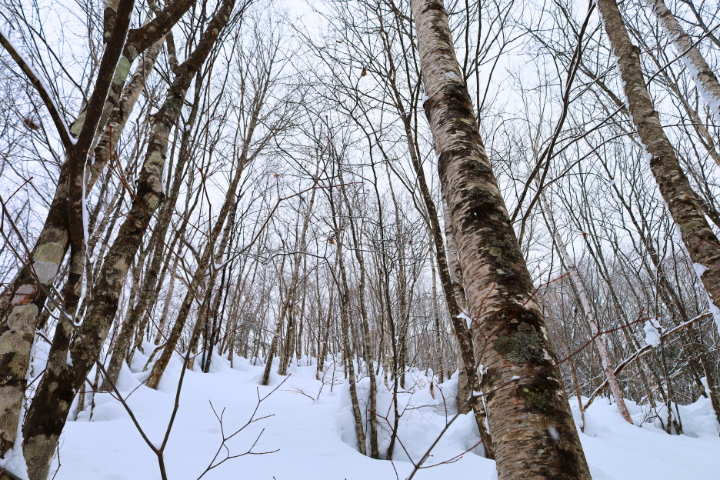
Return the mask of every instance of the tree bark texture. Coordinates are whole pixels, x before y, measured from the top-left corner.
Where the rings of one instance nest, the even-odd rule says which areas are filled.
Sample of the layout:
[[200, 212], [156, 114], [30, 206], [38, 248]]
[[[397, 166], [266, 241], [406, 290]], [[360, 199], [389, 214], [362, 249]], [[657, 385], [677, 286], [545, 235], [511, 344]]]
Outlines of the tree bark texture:
[[571, 413], [545, 323], [534, 297], [534, 287], [478, 131], [471, 100], [459, 70], [446, 12], [440, 0], [413, 0], [412, 9], [417, 30], [423, 80], [428, 99], [424, 104], [435, 142], [435, 149], [440, 155], [438, 169], [450, 212], [461, 263], [471, 316], [477, 321], [486, 339], [481, 360], [486, 369], [482, 384], [487, 401], [490, 430], [493, 436], [496, 462], [499, 478], [556, 478], [591, 479], [590, 474]]
[[[70, 351], [71, 362], [57, 362], [57, 369], [50, 361], [27, 415], [23, 428], [24, 437], [23, 451], [29, 470], [37, 473], [35, 478], [42, 479], [46, 478], [58, 440], [67, 419], [67, 414], [76, 392], [81, 387], [94, 363], [98, 360], [112, 321], [117, 311], [120, 294], [127, 272], [143, 238], [153, 214], [164, 198], [162, 179], [169, 134], [180, 114], [186, 93], [193, 77], [204, 62], [214, 45], [218, 34], [227, 23], [236, 0], [225, 0], [209, 23], [195, 50], [179, 68], [162, 106], [154, 116], [150, 139], [143, 166], [137, 184], [133, 204], [109, 252], [92, 295], [87, 314]], [[50, 355], [67, 351], [64, 342], [53, 342]]]
[[703, 271], [700, 278], [712, 304], [720, 297], [720, 243], [705, 218], [700, 201], [691, 186], [679, 163], [675, 150], [664, 132], [645, 83], [640, 63], [639, 50], [631, 41], [615, 0], [600, 0], [598, 4], [613, 51], [617, 57], [625, 94], [633, 121], [639, 137], [646, 150], [652, 172], [671, 215], [678, 228], [693, 263]]
[[689, 35], [685, 32], [674, 15], [670, 11], [663, 0], [644, 0], [654, 13], [669, 40], [674, 46], [691, 75], [699, 91], [705, 100], [716, 119], [720, 123], [720, 83]]
[[[71, 163], [85, 164], [89, 147], [94, 135], [95, 124], [91, 132], [78, 141], [66, 154], [75, 156], [73, 163], [69, 157], [61, 169], [55, 194], [47, 218], [32, 252], [32, 260], [23, 267], [14, 281], [6, 290], [3, 296], [13, 301], [0, 302], [0, 405], [0, 458], [11, 448], [17, 431], [22, 397], [26, 384], [25, 375], [29, 361], [29, 351], [40, 311], [45, 304], [47, 289], [54, 282], [70, 244], [68, 222], [70, 205], [69, 192]], [[91, 168], [90, 182], [85, 186], [85, 193], [89, 191], [110, 157], [111, 147], [118, 139], [144, 85], [144, 81], [154, 62], [146, 60], [133, 77], [131, 83], [123, 90], [125, 79], [133, 60], [164, 35], [192, 4], [192, 0], [182, 0], [171, 4], [156, 19], [140, 28], [127, 31], [133, 2], [114, 3], [112, 24], [105, 24], [105, 40], [113, 44], [119, 43], [125, 55], [107, 59], [114, 71], [107, 86], [107, 79], [96, 85], [93, 94], [105, 98], [105, 108], [111, 109], [110, 120], [94, 152], [95, 163]], [[109, 37], [118, 26], [115, 20], [119, 7], [122, 18], [115, 37]], [[88, 119], [88, 112], [83, 112], [83, 127], [89, 129], [93, 121]], [[100, 111], [94, 113], [98, 122]], [[147, 53], [150, 58], [153, 54], [152, 49]]]
[[444, 383], [444, 367], [442, 343], [440, 324], [439, 308], [438, 307], [436, 283], [436, 271], [434, 259], [432, 257], [430, 260], [431, 265], [432, 285], [432, 301], [434, 321], [435, 331], [435, 348], [437, 357], [436, 360], [436, 374], [438, 377], [438, 383]]
[[[96, 125], [89, 118], [75, 143], [65, 145], [66, 162], [61, 171], [56, 192], [51, 207], [55, 209], [56, 216], [49, 215], [32, 253], [32, 261], [26, 263], [10, 287], [6, 289], [0, 311], [0, 456], [4, 457], [5, 453], [13, 446], [17, 432], [22, 400], [27, 383], [26, 376], [30, 358], [30, 353], [39, 314], [45, 303], [48, 289], [54, 282], [70, 242], [70, 233], [68, 227], [68, 214], [71, 201], [69, 197], [73, 171], [84, 165]], [[126, 33], [129, 26], [134, 0], [125, 0], [117, 4], [122, 19], [114, 24], [101, 63], [96, 84], [88, 104], [95, 121], [99, 121], [98, 102], [102, 107], [102, 102], [110, 86], [110, 79], [105, 77], [114, 70], [122, 49]], [[76, 290], [78, 278], [70, 278], [67, 292]], [[78, 268], [71, 265], [71, 277], [77, 273]], [[62, 131], [61, 136], [67, 133]]]
[[[183, 133], [171, 189], [160, 211], [157, 223], [153, 231], [153, 235], [156, 240], [156, 247], [137, 302], [132, 308], [129, 316], [123, 324], [107, 368], [107, 381], [114, 383], [117, 379], [122, 363], [127, 356], [127, 351], [139, 321], [154, 304], [158, 277], [166, 252], [164, 240], [170, 225], [183, 178], [182, 172], [188, 159], [190, 132], [197, 116], [201, 88], [197, 84], [200, 80], [199, 77], [196, 81], [196, 89], [195, 100]], [[138, 329], [138, 336], [142, 338], [141, 329]]]

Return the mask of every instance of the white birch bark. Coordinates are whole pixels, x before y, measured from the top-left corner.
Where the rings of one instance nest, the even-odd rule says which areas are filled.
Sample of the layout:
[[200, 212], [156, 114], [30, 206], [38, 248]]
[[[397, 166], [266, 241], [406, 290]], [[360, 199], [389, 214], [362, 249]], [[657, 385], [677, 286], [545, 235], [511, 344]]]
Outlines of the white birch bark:
[[720, 83], [689, 35], [685, 31], [667, 7], [663, 0], [643, 0], [653, 11], [669, 40], [674, 46], [691, 75], [698, 89], [718, 122], [720, 122]]
[[555, 243], [555, 247], [562, 258], [571, 280], [575, 286], [584, 313], [590, 327], [594, 342], [599, 352], [602, 366], [614, 397], [620, 414], [628, 423], [633, 424], [632, 420], [625, 404], [621, 388], [616, 377], [605, 345], [602, 336], [598, 335], [599, 331], [598, 324], [595, 318], [589, 297], [575, 265], [568, 253], [563, 240], [557, 228], [554, 217], [544, 193], [540, 193], [539, 199], [541, 207], [549, 224]]

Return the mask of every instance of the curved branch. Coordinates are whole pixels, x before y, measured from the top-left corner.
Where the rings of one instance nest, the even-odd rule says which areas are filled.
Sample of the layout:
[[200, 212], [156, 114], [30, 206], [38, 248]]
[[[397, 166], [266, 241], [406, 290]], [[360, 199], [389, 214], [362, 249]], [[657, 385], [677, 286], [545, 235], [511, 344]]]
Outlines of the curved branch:
[[75, 142], [71, 136], [68, 128], [65, 122], [61, 116], [54, 101], [46, 89], [44, 84], [28, 62], [27, 63], [20, 53], [9, 40], [9, 36], [0, 29], [0, 43], [10, 55], [16, 63], [22, 70], [41, 98], [45, 106], [48, 110], [65, 149], [67, 150], [71, 149]]

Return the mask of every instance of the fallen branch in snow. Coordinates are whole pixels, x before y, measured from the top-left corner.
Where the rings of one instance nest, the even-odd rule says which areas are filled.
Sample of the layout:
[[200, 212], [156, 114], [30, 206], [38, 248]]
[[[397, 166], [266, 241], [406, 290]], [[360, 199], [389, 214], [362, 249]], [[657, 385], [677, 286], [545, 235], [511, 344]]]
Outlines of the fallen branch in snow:
[[[618, 364], [614, 371], [616, 376], [627, 367], [643, 356], [654, 350], [655, 346], [648, 344], [639, 349], [630, 356]], [[659, 335], [659, 339], [662, 340], [697, 321], [712, 314], [706, 310], [699, 315], [678, 326]], [[591, 395], [587, 403], [583, 406], [583, 410], [586, 410], [594, 400], [598, 394], [608, 386], [608, 380], [606, 379]]]

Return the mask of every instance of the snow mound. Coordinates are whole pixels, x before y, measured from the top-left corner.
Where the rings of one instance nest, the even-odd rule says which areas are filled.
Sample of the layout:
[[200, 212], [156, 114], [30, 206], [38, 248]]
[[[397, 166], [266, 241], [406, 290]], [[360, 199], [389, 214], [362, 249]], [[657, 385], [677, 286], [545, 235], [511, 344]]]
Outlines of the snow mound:
[[[255, 418], [262, 419], [246, 427], [226, 444], [230, 455], [239, 455], [252, 447], [255, 454], [232, 459], [209, 471], [202, 479], [217, 480], [236, 478], [292, 480], [343, 479], [351, 480], [408, 478], [413, 468], [410, 459], [417, 461], [456, 414], [457, 373], [439, 386], [431, 375], [416, 369], [407, 371], [405, 388], [398, 391], [400, 416], [392, 463], [363, 456], [358, 451], [348, 383], [340, 369], [342, 362], [325, 362], [329, 370], [316, 381], [316, 369], [307, 358], [292, 361], [288, 378], [277, 374], [277, 363], [272, 367], [271, 386], [259, 386], [265, 365], [235, 356], [232, 369], [226, 356], [214, 355], [209, 374], [186, 371], [178, 410], [164, 457], [169, 479], [196, 479], [205, 471], [222, 442], [221, 427], [227, 436], [246, 424], [260, 399], [276, 390], [260, 404]], [[649, 418], [646, 407], [626, 402], [637, 427], [627, 424], [607, 399], [597, 398], [585, 414], [585, 430], [580, 436], [594, 480], [669, 479], [714, 479], [720, 469], [718, 425], [708, 400], [702, 399], [689, 406], [678, 406], [682, 421], [683, 435], [668, 435]], [[56, 480], [83, 479], [87, 478], [155, 480], [160, 478], [156, 456], [150, 451], [120, 403], [106, 393], [96, 395], [92, 421], [68, 422], [60, 446], [61, 467]], [[460, 415], [442, 436], [426, 465], [435, 465], [452, 459], [456, 461], [420, 471], [415, 478], [422, 480], [460, 479], [496, 480], [495, 461], [485, 459], [473, 415]], [[139, 383], [136, 367], [148, 360], [138, 357], [130, 368], [123, 366], [118, 383], [144, 432], [155, 445], [163, 439], [173, 409], [182, 363], [180, 357], [173, 357], [158, 390], [152, 390]], [[394, 423], [392, 399], [382, 372], [377, 376], [378, 416], [378, 429], [380, 456], [384, 459], [390, 444], [390, 424]], [[364, 425], [369, 432], [369, 378], [364, 365], [355, 365], [358, 378], [357, 391]], [[581, 425], [576, 399], [569, 399], [577, 425]]]

